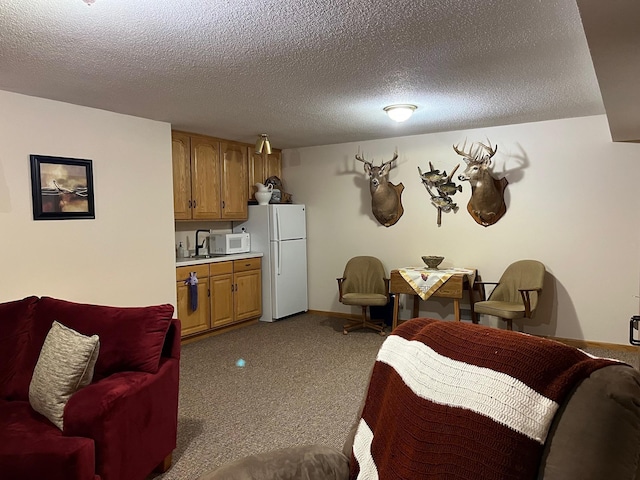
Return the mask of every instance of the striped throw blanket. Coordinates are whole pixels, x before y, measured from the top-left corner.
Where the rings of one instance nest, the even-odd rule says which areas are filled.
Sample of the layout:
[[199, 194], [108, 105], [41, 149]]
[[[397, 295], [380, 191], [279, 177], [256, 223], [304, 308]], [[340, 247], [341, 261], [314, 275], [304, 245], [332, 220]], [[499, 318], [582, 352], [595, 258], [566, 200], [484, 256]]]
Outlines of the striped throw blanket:
[[414, 319], [401, 325], [386, 339], [377, 356], [363, 412], [354, 441], [350, 480], [441, 479], [480, 480], [535, 479], [549, 428], [562, 400], [578, 382], [600, 367], [615, 363], [611, 360], [594, 358], [577, 349], [552, 341], [524, 334], [457, 322], [445, 322], [428, 319]]

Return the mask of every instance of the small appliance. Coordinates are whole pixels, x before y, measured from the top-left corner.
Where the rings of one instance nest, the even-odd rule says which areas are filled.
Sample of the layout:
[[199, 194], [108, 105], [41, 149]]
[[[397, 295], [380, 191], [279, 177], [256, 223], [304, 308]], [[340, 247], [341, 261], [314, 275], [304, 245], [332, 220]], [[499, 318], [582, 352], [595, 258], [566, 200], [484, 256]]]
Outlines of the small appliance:
[[212, 234], [209, 238], [209, 254], [234, 254], [250, 252], [251, 248], [250, 241], [250, 233], [226, 233], [224, 234]]

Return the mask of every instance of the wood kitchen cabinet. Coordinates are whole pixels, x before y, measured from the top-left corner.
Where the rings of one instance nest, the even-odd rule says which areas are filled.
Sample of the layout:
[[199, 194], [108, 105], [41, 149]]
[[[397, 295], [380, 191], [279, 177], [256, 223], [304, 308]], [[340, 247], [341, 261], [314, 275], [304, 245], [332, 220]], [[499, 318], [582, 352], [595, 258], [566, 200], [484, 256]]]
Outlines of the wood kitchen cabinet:
[[226, 262], [212, 263], [210, 273], [212, 322], [213, 326], [220, 326], [244, 320], [260, 317], [262, 313], [261, 284], [261, 257]]
[[172, 132], [172, 151], [174, 195], [174, 215], [176, 220], [209, 220], [221, 218], [221, 188], [220, 184], [221, 174], [220, 151], [220, 142], [208, 137], [194, 136], [177, 132]]
[[[182, 337], [195, 337], [199, 335], [219, 333], [226, 329], [256, 320], [262, 315], [261, 257], [240, 260], [216, 262], [201, 265], [177, 267], [178, 318], [182, 321]], [[188, 286], [183, 284], [191, 271], [195, 271], [198, 278], [198, 309], [193, 313], [190, 308]]]
[[262, 313], [261, 262], [261, 258], [253, 258], [244, 260], [234, 260], [234, 307], [235, 319], [237, 321], [251, 318], [260, 317]]
[[220, 326], [232, 323], [234, 321], [233, 288], [234, 283], [233, 272], [233, 262], [221, 262], [219, 263], [210, 263], [210, 270], [211, 300], [211, 318], [213, 326]]
[[255, 201], [254, 195], [256, 190], [255, 183], [264, 183], [266, 179], [272, 176], [276, 176], [282, 180], [281, 150], [272, 150], [271, 155], [264, 152], [260, 154], [255, 153], [255, 147], [252, 146], [247, 148], [248, 164], [248, 185], [249, 201]]
[[248, 167], [245, 145], [205, 136], [173, 131], [172, 136], [173, 187], [174, 199], [174, 219], [179, 220], [245, 220], [247, 216], [247, 203], [248, 189], [247, 185]]
[[247, 198], [248, 194], [247, 188], [248, 168], [246, 150], [246, 146], [234, 142], [222, 141], [220, 144], [220, 150], [222, 170], [221, 185], [222, 199], [222, 211], [221, 218], [225, 220], [242, 220], [248, 218]]
[[[206, 331], [210, 328], [210, 310], [209, 287], [209, 265], [182, 266], [176, 269], [177, 291], [177, 317], [181, 322], [181, 330], [182, 336], [187, 336]], [[189, 277], [190, 272], [195, 272], [199, 281], [197, 286], [198, 290], [198, 308], [193, 312], [190, 303], [189, 286], [184, 283]]]

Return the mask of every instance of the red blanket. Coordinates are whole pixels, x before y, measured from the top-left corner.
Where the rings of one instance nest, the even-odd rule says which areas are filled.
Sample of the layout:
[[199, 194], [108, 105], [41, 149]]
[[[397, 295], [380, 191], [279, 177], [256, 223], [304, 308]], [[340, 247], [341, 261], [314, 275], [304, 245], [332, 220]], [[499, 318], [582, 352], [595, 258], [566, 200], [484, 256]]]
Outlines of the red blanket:
[[369, 387], [366, 402], [354, 442], [350, 475], [351, 480], [439, 479], [482, 480], [535, 479], [545, 440], [555, 413], [564, 398], [578, 382], [595, 370], [615, 362], [611, 360], [593, 358], [581, 351], [557, 342], [519, 333], [457, 322], [445, 322], [426, 319], [415, 319], [401, 325], [385, 341], [378, 354]]

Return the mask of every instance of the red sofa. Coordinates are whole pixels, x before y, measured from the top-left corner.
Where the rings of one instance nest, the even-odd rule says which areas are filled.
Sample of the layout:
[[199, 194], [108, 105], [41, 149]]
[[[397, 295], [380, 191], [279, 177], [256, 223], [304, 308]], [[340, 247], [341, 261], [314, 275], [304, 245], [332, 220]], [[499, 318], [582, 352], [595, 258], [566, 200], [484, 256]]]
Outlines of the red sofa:
[[[176, 447], [180, 345], [180, 321], [172, 318], [174, 308], [169, 304], [146, 307], [112, 307], [74, 303], [47, 297], [29, 297], [21, 300], [0, 304], [0, 478], [7, 480], [25, 480], [45, 478], [51, 480], [142, 480], [155, 469], [165, 470], [170, 466], [172, 452]], [[32, 409], [29, 402], [29, 385], [44, 340], [54, 320], [84, 335], [99, 335], [100, 348], [92, 383], [71, 396], [64, 410], [64, 426], [62, 431], [47, 419]]]

